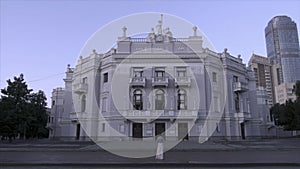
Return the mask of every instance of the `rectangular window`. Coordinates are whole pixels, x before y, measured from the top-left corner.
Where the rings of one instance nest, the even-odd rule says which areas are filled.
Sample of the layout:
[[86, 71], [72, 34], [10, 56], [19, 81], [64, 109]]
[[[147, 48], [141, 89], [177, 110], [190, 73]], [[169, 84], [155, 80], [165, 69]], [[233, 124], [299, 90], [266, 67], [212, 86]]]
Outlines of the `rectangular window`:
[[102, 123], [102, 132], [105, 132], [105, 123]]
[[238, 82], [239, 81], [237, 76], [233, 76], [233, 82]]
[[155, 77], [164, 77], [165, 72], [165, 68], [155, 68]]
[[234, 93], [235, 97], [235, 108], [237, 113], [241, 112], [240, 111], [240, 107], [239, 102], [240, 102], [239, 95], [238, 93]]
[[185, 77], [186, 75], [186, 68], [182, 67], [176, 69], [177, 71], [177, 77]]
[[107, 98], [103, 98], [102, 101], [102, 111], [105, 112], [107, 111]]
[[87, 77], [84, 77], [82, 81], [84, 83], [82, 84], [87, 84]]
[[133, 68], [133, 77], [143, 77], [143, 68]]
[[108, 81], [108, 73], [104, 73], [103, 76], [103, 83], [109, 82]]
[[55, 104], [55, 100], [52, 101], [52, 106], [56, 105]]
[[217, 82], [217, 73], [216, 72], [212, 72], [212, 78], [213, 82]]

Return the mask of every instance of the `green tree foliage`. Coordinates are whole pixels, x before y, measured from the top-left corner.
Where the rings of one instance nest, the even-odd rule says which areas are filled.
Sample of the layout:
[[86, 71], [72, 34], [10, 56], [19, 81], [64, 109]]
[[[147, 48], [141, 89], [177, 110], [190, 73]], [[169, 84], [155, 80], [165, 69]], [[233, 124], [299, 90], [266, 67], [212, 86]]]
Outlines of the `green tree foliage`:
[[47, 130], [44, 128], [47, 122], [46, 107], [46, 99], [45, 95], [43, 91], [39, 91], [33, 94], [32, 89], [28, 89], [28, 87], [24, 79], [23, 73], [18, 77], [14, 77], [13, 81], [7, 79], [7, 88], [1, 89], [0, 110], [0, 135], [2, 139], [7, 138], [11, 139], [20, 136], [20, 138], [38, 138], [43, 137], [47, 135]]
[[273, 116], [276, 125], [283, 126], [285, 130], [300, 130], [300, 81], [297, 81], [294, 87], [293, 93], [294, 92], [297, 98], [296, 101], [292, 102], [291, 100], [285, 102], [287, 103], [284, 104], [278, 104], [278, 103], [273, 106], [270, 111], [272, 116]]

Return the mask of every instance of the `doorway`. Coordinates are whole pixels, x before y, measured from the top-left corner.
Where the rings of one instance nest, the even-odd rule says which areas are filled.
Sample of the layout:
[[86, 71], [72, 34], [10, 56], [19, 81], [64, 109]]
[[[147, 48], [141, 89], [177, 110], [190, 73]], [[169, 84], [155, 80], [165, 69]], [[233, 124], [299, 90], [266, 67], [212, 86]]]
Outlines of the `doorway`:
[[178, 139], [181, 140], [181, 139], [184, 140], [188, 140], [188, 123], [178, 123]]
[[79, 140], [80, 136], [80, 124], [77, 124], [76, 127], [76, 140]]
[[241, 126], [241, 135], [243, 140], [245, 140], [246, 139], [245, 134], [245, 123], [244, 122], [240, 124]]
[[155, 123], [155, 136], [159, 135], [163, 135], [161, 136], [165, 137], [165, 123]]
[[143, 136], [143, 127], [142, 123], [133, 123], [132, 126], [132, 134], [133, 138], [142, 138]]

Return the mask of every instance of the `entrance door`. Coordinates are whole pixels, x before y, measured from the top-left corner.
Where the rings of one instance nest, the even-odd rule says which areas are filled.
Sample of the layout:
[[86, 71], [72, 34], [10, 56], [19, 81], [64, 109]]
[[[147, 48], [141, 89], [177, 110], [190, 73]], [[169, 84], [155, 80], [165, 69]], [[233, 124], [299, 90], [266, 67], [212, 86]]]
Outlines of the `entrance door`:
[[155, 123], [155, 136], [162, 134], [163, 138], [165, 136], [165, 132], [164, 134], [165, 130], [165, 123]]
[[132, 127], [133, 138], [142, 138], [143, 134], [143, 130], [142, 123], [134, 123], [133, 122]]
[[241, 134], [243, 141], [245, 138], [245, 124], [243, 123], [239, 124], [241, 125]]
[[80, 136], [80, 124], [77, 124], [76, 127], [76, 140], [79, 140]]
[[179, 140], [182, 139], [188, 140], [188, 123], [178, 123], [178, 138]]

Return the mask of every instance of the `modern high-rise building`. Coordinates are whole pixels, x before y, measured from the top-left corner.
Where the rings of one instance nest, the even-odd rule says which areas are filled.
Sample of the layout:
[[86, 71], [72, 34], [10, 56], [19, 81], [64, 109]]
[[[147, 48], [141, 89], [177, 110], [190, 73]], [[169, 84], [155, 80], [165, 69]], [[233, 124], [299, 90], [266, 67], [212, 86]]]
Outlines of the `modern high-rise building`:
[[273, 94], [274, 93], [274, 89], [272, 83], [273, 79], [272, 72], [272, 66], [269, 58], [253, 54], [250, 59], [248, 63], [248, 64], [254, 72], [256, 83], [256, 88], [259, 89], [263, 88], [262, 89], [266, 90], [266, 92], [268, 96], [268, 105], [271, 107], [273, 104], [275, 100], [275, 98]]
[[267, 51], [267, 55], [273, 65], [278, 65], [275, 71], [276, 75], [276, 79], [278, 80], [275, 85], [278, 85], [282, 83], [293, 83], [300, 79], [300, 65], [299, 44], [298, 33], [296, 24], [290, 17], [286, 16], [276, 16], [270, 20], [265, 30], [266, 47]]

